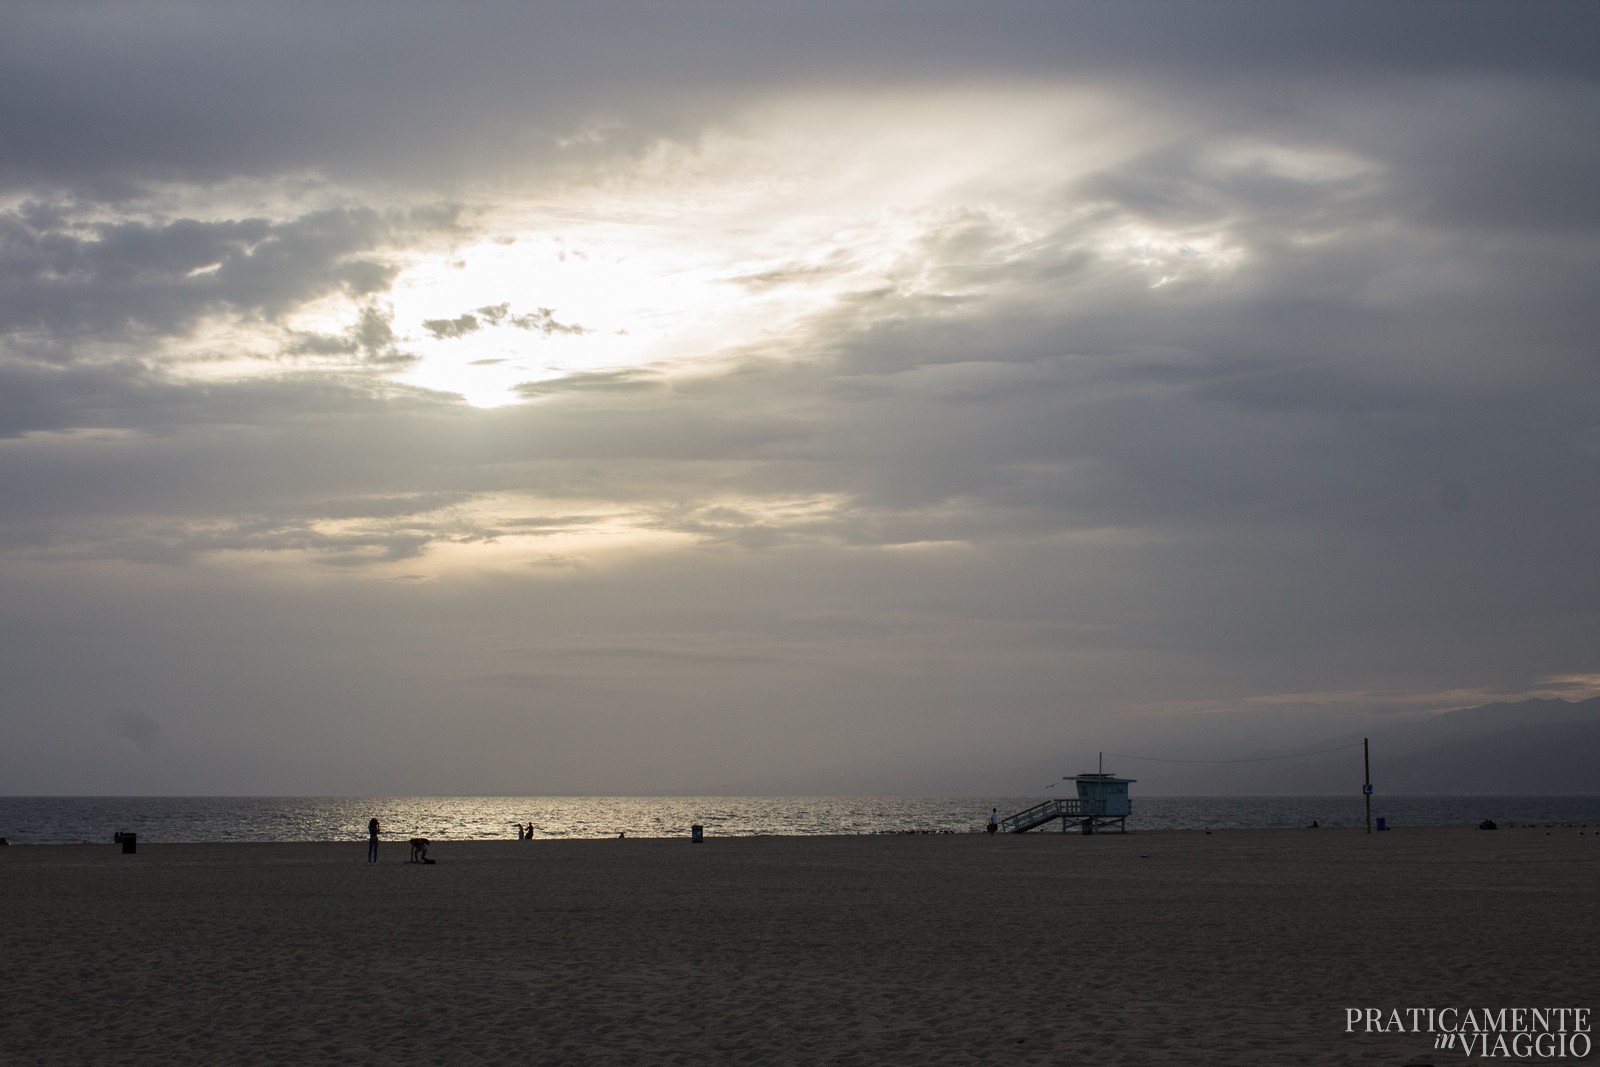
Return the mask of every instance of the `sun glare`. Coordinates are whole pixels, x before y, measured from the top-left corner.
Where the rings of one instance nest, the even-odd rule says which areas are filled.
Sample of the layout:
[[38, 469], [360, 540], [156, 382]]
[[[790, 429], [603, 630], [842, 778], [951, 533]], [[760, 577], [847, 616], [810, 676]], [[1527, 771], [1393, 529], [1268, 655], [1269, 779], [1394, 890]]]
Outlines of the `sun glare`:
[[[800, 351], [806, 322], [853, 294], [975, 296], [985, 268], [1004, 261], [1049, 235], [1063, 176], [1121, 157], [1149, 133], [1136, 123], [1107, 124], [1098, 110], [1069, 95], [1042, 102], [1021, 91], [972, 101], [899, 99], [843, 111], [836, 96], [762, 109], [686, 145], [664, 142], [636, 161], [633, 169], [589, 189], [566, 189], [558, 201], [485, 191], [484, 200], [496, 205], [473, 213], [480, 236], [467, 243], [413, 255], [375, 307], [306, 308], [289, 351], [348, 355], [353, 344], [396, 380], [489, 408], [529, 399], [529, 385], [580, 375], [646, 366], [659, 375], [765, 346]], [[1161, 285], [1221, 260], [1201, 235], [1185, 244], [1130, 234], [1123, 253]]]
[[520, 400], [519, 385], [629, 366], [667, 366], [684, 358], [702, 357], [739, 342], [762, 323], [765, 300], [737, 282], [734, 249], [656, 226], [570, 220], [540, 228], [530, 227], [415, 262], [401, 274], [390, 294], [393, 311], [392, 327], [404, 349], [420, 358], [396, 377], [411, 384], [456, 394], [475, 406], [492, 407]]
[[647, 365], [670, 374], [673, 365], [792, 336], [792, 327], [848, 294], [938, 284], [925, 276], [941, 255], [928, 242], [974, 205], [991, 216], [994, 198], [1056, 187], [1064, 173], [1125, 153], [1143, 135], [1126, 124], [1106, 125], [1103, 103], [1091, 108], [1069, 94], [1040, 105], [1030, 93], [1000, 94], [977, 101], [899, 99], [843, 112], [835, 96], [763, 111], [687, 146], [664, 145], [641, 160], [633, 174], [559, 203], [509, 200], [481, 218], [482, 240], [413, 261], [388, 294], [400, 347], [419, 358], [398, 376], [409, 383], [462, 396], [475, 406], [496, 406], [522, 399], [517, 386], [582, 373]]

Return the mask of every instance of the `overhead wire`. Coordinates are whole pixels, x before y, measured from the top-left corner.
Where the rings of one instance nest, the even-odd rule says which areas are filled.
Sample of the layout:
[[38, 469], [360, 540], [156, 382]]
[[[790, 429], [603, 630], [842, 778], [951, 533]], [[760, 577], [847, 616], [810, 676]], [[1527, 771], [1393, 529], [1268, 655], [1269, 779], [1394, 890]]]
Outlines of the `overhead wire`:
[[1365, 742], [1357, 742], [1352, 744], [1307, 752], [1273, 756], [1216, 760], [1167, 758], [1135, 755], [1103, 751], [1102, 756], [1113, 756], [1118, 758], [1175, 763], [1221, 764], [1271, 761], [1276, 760], [1300, 758], [1362, 747]]

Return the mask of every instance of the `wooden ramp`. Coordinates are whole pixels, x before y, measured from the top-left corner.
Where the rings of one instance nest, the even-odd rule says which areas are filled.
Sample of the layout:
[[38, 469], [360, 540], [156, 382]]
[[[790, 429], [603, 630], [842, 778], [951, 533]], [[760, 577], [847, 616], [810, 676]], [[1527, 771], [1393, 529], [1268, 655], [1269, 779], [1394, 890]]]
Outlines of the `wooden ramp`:
[[1062, 820], [1064, 832], [1069, 823], [1083, 824], [1087, 819], [1092, 830], [1097, 831], [1103, 826], [1116, 825], [1125, 833], [1125, 816], [1105, 816], [1103, 803], [1074, 797], [1051, 799], [1002, 819], [999, 824], [1002, 831], [1009, 833], [1024, 833], [1057, 819]]

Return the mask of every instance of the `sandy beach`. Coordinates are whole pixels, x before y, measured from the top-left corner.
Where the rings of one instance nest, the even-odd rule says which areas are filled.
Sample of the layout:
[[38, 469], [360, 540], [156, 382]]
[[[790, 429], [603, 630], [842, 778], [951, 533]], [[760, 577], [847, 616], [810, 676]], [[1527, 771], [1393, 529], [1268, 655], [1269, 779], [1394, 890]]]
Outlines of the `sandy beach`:
[[[141, 842], [135, 856], [111, 844], [0, 848], [0, 895], [8, 963], [0, 980], [0, 1059], [13, 1064], [1150, 1064], [1388, 1064], [1481, 1062], [1423, 1032], [1349, 1032], [1347, 1009], [1595, 1008], [1600, 978], [1594, 943], [1600, 833], [1558, 829], [1186, 831], [1102, 835], [789, 837], [434, 843], [435, 866], [408, 865], [404, 842], [385, 841], [378, 865], [365, 863], [366, 843], [170, 845]], [[1586, 1062], [1573, 1057], [1515, 1056], [1491, 1062]]]

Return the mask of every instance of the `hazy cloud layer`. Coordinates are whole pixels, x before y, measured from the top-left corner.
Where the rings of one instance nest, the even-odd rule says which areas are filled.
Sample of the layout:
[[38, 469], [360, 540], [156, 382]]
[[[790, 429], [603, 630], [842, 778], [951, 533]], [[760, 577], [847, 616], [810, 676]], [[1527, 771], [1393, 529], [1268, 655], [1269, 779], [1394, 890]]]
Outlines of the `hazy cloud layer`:
[[1012, 4], [918, 9], [897, 5], [601, 4], [538, 14], [500, 5], [244, 9], [140, 4], [21, 5], [0, 45], [0, 380], [0, 601], [12, 640], [0, 654], [0, 773], [16, 792], [284, 792], [1021, 791], [1082, 767], [1095, 751], [1228, 756], [1305, 745], [1475, 701], [1593, 690], [1600, 478], [1600, 377], [1595, 356], [1600, 114], [1593, 13], [1583, 5], [1190, 5]]

